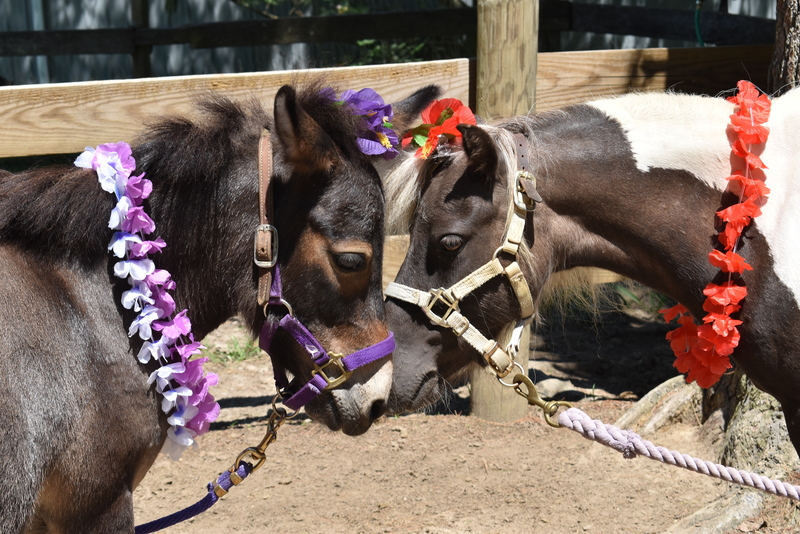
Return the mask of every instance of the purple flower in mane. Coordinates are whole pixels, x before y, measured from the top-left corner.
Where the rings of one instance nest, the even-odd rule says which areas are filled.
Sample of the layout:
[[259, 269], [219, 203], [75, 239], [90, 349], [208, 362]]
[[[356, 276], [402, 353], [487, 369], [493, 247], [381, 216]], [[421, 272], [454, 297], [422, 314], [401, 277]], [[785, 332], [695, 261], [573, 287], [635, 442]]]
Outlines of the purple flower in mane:
[[368, 115], [385, 106], [386, 105], [382, 97], [375, 91], [369, 88], [365, 88], [359, 91], [349, 90], [344, 91], [340, 97], [340, 101], [349, 105], [354, 109], [353, 113], [357, 115]]
[[368, 155], [382, 155], [384, 159], [392, 159], [399, 153], [394, 147], [400, 142], [392, 127], [391, 121], [393, 117], [393, 113], [391, 105], [385, 103], [382, 97], [372, 89], [366, 88], [359, 91], [349, 90], [342, 93], [339, 102], [348, 105], [354, 114], [364, 117], [366, 125], [366, 130], [357, 136], [357, 142], [361, 151]]

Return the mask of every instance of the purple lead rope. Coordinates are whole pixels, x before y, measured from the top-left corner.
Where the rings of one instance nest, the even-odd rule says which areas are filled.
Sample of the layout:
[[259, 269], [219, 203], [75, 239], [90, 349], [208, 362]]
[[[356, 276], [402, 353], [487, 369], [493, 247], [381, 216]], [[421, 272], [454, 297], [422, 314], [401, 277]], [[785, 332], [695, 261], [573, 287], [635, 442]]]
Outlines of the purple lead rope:
[[[147, 534], [161, 530], [175, 525], [181, 522], [196, 516], [208, 509], [220, 499], [213, 489], [218, 485], [227, 492], [234, 484], [230, 479], [231, 473], [227, 470], [220, 474], [216, 482], [208, 483], [208, 492], [206, 496], [195, 504], [175, 513], [157, 520], [141, 525], [135, 527], [135, 534]], [[242, 479], [246, 478], [251, 472], [251, 465], [242, 461], [236, 471], [237, 475]]]

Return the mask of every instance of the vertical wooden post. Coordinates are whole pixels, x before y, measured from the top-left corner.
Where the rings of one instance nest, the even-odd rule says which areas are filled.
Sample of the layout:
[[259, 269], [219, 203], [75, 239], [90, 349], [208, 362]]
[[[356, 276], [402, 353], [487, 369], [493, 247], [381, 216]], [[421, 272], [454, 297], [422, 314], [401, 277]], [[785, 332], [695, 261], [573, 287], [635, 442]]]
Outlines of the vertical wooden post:
[[487, 119], [493, 117], [509, 116], [533, 112], [535, 104], [536, 71], [537, 67], [539, 0], [478, 0], [477, 79], [477, 113]]
[[[539, 4], [538, 0], [478, 0], [478, 15], [476, 111], [483, 119], [533, 113], [535, 106], [535, 95], [537, 62]], [[512, 389], [498, 384], [496, 378], [477, 368], [471, 373], [471, 414], [482, 419], [498, 422], [507, 422], [523, 418], [527, 412], [527, 402]], [[520, 344], [520, 351], [516, 359], [527, 373], [530, 333], [527, 328]], [[500, 344], [508, 341], [499, 339]]]
[[[151, 77], [151, 63], [150, 58], [152, 46], [137, 46], [132, 56], [133, 62], [133, 77], [138, 78]], [[132, 0], [131, 5], [131, 20], [134, 28], [145, 28], [149, 27], [149, 0]]]

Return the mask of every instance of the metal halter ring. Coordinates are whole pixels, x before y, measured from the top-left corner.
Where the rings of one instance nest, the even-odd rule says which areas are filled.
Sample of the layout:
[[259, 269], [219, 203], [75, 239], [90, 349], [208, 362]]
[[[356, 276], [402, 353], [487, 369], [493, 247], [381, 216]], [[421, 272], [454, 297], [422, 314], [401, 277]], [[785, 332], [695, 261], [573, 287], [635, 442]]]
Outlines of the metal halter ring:
[[[289, 303], [285, 299], [281, 298], [279, 304], [286, 308], [288, 315], [294, 317], [293, 309]], [[270, 306], [276, 305], [276, 301], [269, 301], [264, 305], [263, 310], [264, 315], [266, 318], [268, 314], [267, 311]]]
[[[519, 374], [527, 375], [525, 371], [519, 362], [514, 361], [512, 364], [512, 367], [516, 367], [518, 368], [520, 372]], [[505, 386], [515, 388], [517, 387], [517, 384], [510, 384], [504, 381], [503, 380], [502, 378], [498, 376], [497, 378], [500, 383]], [[505, 375], [503, 376], [509, 376], [507, 375], [511, 373], [509, 369], [509, 373]]]

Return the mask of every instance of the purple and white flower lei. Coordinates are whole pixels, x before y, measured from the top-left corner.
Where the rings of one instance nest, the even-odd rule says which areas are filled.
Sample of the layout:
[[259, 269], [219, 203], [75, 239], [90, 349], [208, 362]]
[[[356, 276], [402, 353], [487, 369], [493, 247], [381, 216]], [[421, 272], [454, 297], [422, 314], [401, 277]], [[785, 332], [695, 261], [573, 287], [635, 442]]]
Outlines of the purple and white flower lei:
[[144, 236], [155, 232], [155, 223], [145, 212], [142, 204], [152, 191], [152, 184], [143, 174], [131, 176], [136, 166], [130, 147], [126, 142], [101, 144], [95, 149], [88, 147], [75, 161], [75, 166], [96, 170], [101, 189], [116, 195], [117, 203], [109, 218], [109, 228], [116, 231], [107, 249], [121, 260], [114, 265], [114, 276], [126, 279], [132, 288], [122, 295], [122, 306], [139, 313], [129, 326], [128, 337], [137, 335], [144, 341], [137, 358], [143, 364], [155, 359], [160, 365], [148, 378], [149, 385], [155, 382], [158, 393], [162, 395], [161, 408], [168, 417], [169, 428], [162, 452], [177, 460], [185, 448], [195, 443], [194, 438], [208, 431], [210, 424], [219, 416], [220, 406], [207, 391], [219, 381], [215, 373], [204, 374], [203, 365], [209, 358], [189, 359], [206, 347], [194, 339], [186, 309], [175, 314], [176, 305], [168, 291], [174, 289], [176, 285], [168, 271], [156, 268], [148, 253], [161, 251], [166, 245], [163, 239], [145, 240]]

